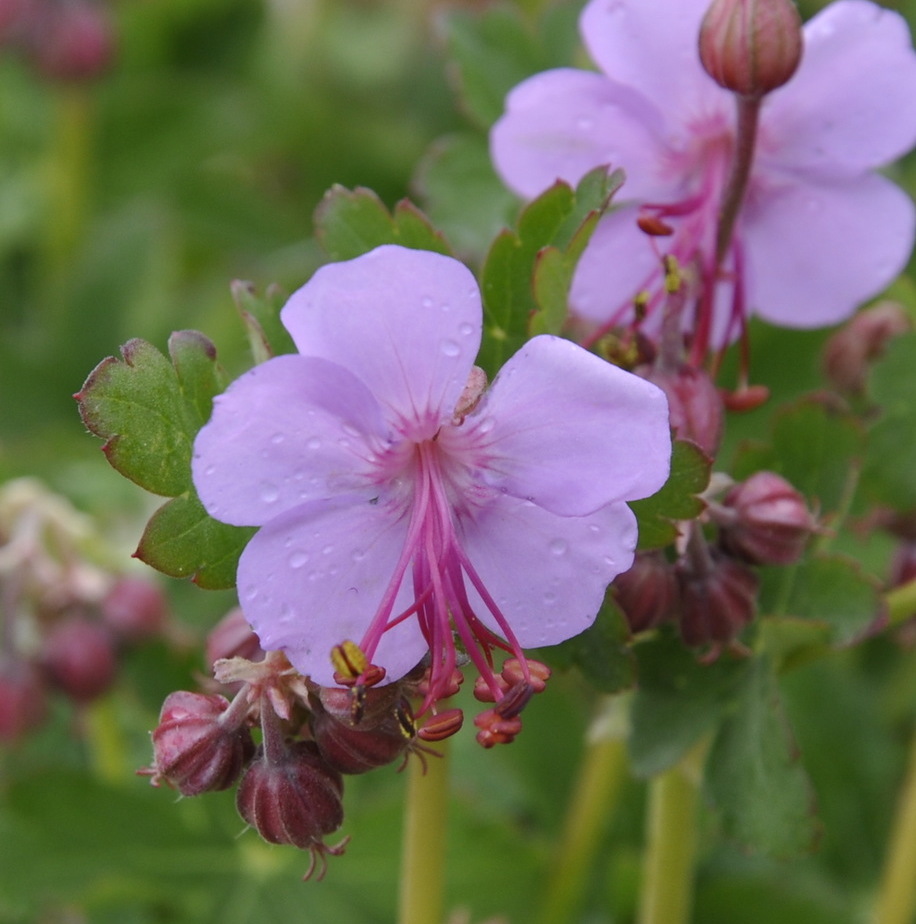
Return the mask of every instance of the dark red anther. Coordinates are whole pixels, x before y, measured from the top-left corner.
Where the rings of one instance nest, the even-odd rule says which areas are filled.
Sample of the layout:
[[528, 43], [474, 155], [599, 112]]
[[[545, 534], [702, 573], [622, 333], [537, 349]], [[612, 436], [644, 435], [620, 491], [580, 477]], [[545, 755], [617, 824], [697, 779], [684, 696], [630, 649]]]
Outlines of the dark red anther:
[[[476, 679], [473, 691], [473, 695], [478, 701], [492, 703], [497, 701], [497, 696], [488, 680], [480, 676]], [[508, 691], [510, 684], [503, 678], [497, 675], [494, 679], [499, 688], [500, 692], [504, 694]]]
[[531, 686], [533, 693], [541, 693], [546, 687], [546, 683], [551, 675], [551, 670], [545, 663], [532, 659], [526, 659], [527, 675], [522, 665], [517, 658], [509, 658], [504, 662], [501, 673], [502, 680], [510, 687], [522, 682], [526, 682]]
[[531, 699], [535, 691], [531, 684], [523, 680], [513, 685], [504, 697], [495, 704], [493, 711], [503, 719], [512, 719], [518, 716]]
[[511, 743], [522, 728], [522, 719], [517, 716], [509, 718], [504, 717], [497, 713], [495, 709], [490, 709], [476, 716], [473, 723], [480, 729], [476, 737], [479, 744], [487, 749], [499, 744]]
[[463, 724], [463, 711], [454, 707], [431, 716], [423, 724], [417, 732], [417, 736], [423, 740], [432, 742], [444, 740], [458, 732]]
[[674, 233], [674, 229], [657, 216], [650, 214], [642, 214], [637, 217], [637, 226], [646, 234], [652, 236], [668, 236]]
[[770, 396], [770, 391], [767, 386], [759, 385], [745, 385], [732, 392], [722, 391], [721, 394], [724, 406], [727, 410], [738, 413], [748, 412], [756, 409], [766, 403]]

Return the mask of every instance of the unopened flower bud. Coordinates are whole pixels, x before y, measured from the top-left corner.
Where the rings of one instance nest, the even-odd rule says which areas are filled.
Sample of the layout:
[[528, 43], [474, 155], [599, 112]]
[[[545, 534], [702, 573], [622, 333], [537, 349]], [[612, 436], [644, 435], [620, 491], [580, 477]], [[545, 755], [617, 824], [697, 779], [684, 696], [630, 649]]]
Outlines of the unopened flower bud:
[[33, 19], [29, 36], [24, 43], [24, 48], [38, 72], [53, 80], [64, 82], [79, 82], [99, 77], [110, 69], [115, 55], [115, 34], [110, 15], [102, 5], [91, 0], [68, 0], [62, 3], [46, 4]]
[[315, 710], [312, 717], [311, 727], [314, 740], [324, 760], [337, 771], [346, 774], [360, 774], [390, 763], [403, 756], [408, 749], [416, 734], [409, 703], [403, 699], [394, 706], [390, 706], [384, 718], [368, 726], [355, 726], [344, 721], [340, 721], [321, 708]]
[[229, 714], [230, 703], [223, 696], [177, 691], [167, 696], [161, 711], [159, 724], [153, 732], [154, 762], [151, 773], [154, 786], [164, 781], [187, 797], [228, 788], [238, 779], [244, 766], [254, 754], [254, 745], [248, 728], [243, 724], [244, 714], [238, 708]]
[[678, 438], [694, 441], [709, 457], [714, 457], [718, 449], [722, 433], [723, 421], [723, 405], [721, 395], [706, 372], [684, 364], [675, 371], [651, 367], [636, 369], [637, 373], [663, 390], [668, 400], [670, 425]]
[[678, 586], [673, 567], [659, 551], [637, 553], [631, 568], [616, 577], [612, 584], [615, 598], [632, 632], [637, 633], [656, 627], [674, 614], [678, 598]]
[[207, 635], [206, 644], [206, 659], [211, 668], [220, 659], [240, 658], [254, 662], [262, 660], [264, 656], [259, 640], [246, 620], [242, 610], [237, 607], [228, 612]]
[[47, 693], [41, 674], [29, 661], [3, 659], [0, 663], [0, 743], [11, 744], [19, 740], [29, 731], [42, 723], [47, 713]]
[[822, 366], [825, 375], [839, 391], [849, 394], [859, 394], [864, 391], [870, 363], [882, 355], [889, 341], [911, 329], [912, 323], [903, 307], [896, 302], [884, 301], [854, 316], [850, 321], [827, 340], [822, 356]]
[[309, 878], [319, 860], [323, 861], [326, 854], [338, 855], [343, 852], [344, 843], [330, 848], [323, 844], [322, 838], [340, 827], [344, 816], [342, 802], [343, 785], [341, 775], [324, 760], [313, 742], [300, 741], [289, 746], [279, 760], [270, 760], [263, 753], [250, 764], [239, 786], [236, 803], [239, 813], [248, 824], [255, 828], [263, 839], [271, 843], [292, 845], [312, 852], [312, 863], [304, 878]]
[[806, 544], [816, 526], [803, 497], [789, 482], [773, 472], [761, 471], [731, 488], [723, 500], [724, 507], [736, 515], [721, 531], [722, 544], [732, 554], [754, 564], [779, 565], [792, 564], [801, 558]]
[[117, 668], [114, 647], [110, 634], [103, 626], [83, 616], [74, 616], [65, 619], [55, 625], [44, 641], [41, 657], [42, 664], [51, 682], [74, 700], [81, 703], [91, 701], [107, 691], [113, 683]]
[[101, 603], [100, 610], [103, 621], [118, 636], [129, 642], [137, 642], [152, 638], [162, 633], [167, 623], [169, 612], [167, 601], [161, 589], [150, 581], [141, 578], [125, 577], [116, 582]]
[[903, 542], [898, 546], [892, 559], [888, 581], [888, 587], [898, 587], [906, 584], [916, 579], [916, 542]]
[[681, 594], [681, 635], [687, 645], [695, 646], [713, 643], [726, 643], [735, 638], [745, 625], [751, 621], [756, 611], [756, 596], [759, 582], [755, 573], [744, 564], [711, 549], [709, 567], [694, 568], [686, 559], [679, 563], [677, 570]]
[[803, 50], [803, 35], [801, 18], [792, 0], [713, 0], [702, 22], [699, 37], [699, 53], [704, 70], [722, 87], [743, 96], [759, 97], [787, 83], [799, 66]]

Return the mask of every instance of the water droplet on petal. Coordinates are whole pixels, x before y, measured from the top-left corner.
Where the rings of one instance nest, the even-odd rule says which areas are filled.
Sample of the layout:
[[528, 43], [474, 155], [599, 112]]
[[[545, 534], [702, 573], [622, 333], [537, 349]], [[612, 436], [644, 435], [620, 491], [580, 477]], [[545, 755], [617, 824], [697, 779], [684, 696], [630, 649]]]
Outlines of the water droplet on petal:
[[365, 557], [365, 551], [360, 549], [356, 549], [351, 553], [351, 557], [354, 562], [358, 562], [362, 561]]
[[440, 307], [441, 311], [444, 313], [448, 313], [451, 309], [451, 305], [448, 303], [442, 303]]
[[281, 605], [278, 615], [278, 621], [282, 624], [288, 624], [294, 619], [295, 614], [292, 608], [289, 604], [285, 603]]
[[556, 593], [552, 592], [548, 592], [544, 594], [544, 603], [547, 605], [552, 605], [556, 603], [557, 599]]
[[433, 300], [428, 296], [423, 298], [421, 303], [423, 308], [428, 309], [433, 306]]
[[255, 600], [258, 596], [258, 589], [255, 585], [250, 585], [245, 589], [244, 594], [245, 600], [250, 601]]
[[273, 445], [279, 445], [283, 443], [285, 438], [282, 433], [276, 433], [271, 436], [270, 441]]
[[309, 560], [308, 554], [300, 550], [292, 553], [289, 557], [288, 562], [291, 568], [297, 569], [303, 567]]
[[449, 340], [445, 340], [440, 344], [440, 348], [443, 354], [448, 357], [454, 357], [459, 355], [461, 351], [459, 346], [455, 341]]
[[210, 465], [205, 468], [203, 473], [205, 477], [212, 477], [215, 473], [216, 469], [214, 465]]
[[600, 534], [601, 528], [596, 524], [589, 524], [589, 530], [592, 534], [596, 536]]
[[565, 555], [568, 550], [568, 543], [562, 539], [555, 539], [550, 542], [549, 548], [552, 554], [557, 557]]
[[307, 442], [307, 448], [311, 450], [316, 450], [321, 448], [322, 442], [318, 437], [311, 437]]
[[594, 122], [591, 118], [587, 117], [580, 117], [577, 121], [577, 128], [584, 131], [589, 131], [594, 128]]
[[459, 333], [463, 336], [470, 336], [474, 331], [474, 326], [468, 322], [464, 322], [458, 327]]
[[342, 427], [344, 433], [348, 434], [349, 436], [356, 437], [360, 436], [360, 431], [356, 427], [349, 423], [344, 423]]
[[334, 551], [334, 546], [328, 543], [322, 550], [322, 554], [328, 556], [326, 555], [331, 555]]
[[260, 489], [260, 495], [261, 499], [264, 503], [271, 504], [275, 503], [279, 498], [279, 491], [276, 485], [271, 482], [262, 482]]
[[487, 417], [480, 421], [477, 428], [479, 433], [485, 434], [492, 430], [495, 424], [495, 421], [493, 417]]

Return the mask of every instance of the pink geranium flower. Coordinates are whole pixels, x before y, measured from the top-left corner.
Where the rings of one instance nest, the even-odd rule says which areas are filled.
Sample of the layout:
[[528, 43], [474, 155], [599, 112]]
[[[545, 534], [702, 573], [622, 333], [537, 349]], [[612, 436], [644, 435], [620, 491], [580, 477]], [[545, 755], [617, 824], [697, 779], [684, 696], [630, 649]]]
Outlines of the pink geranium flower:
[[610, 581], [631, 565], [636, 537], [636, 520], [624, 501], [651, 495], [667, 480], [670, 449], [666, 401], [661, 391], [563, 339], [537, 336], [510, 359], [487, 391], [473, 363], [481, 340], [482, 312], [478, 286], [462, 263], [437, 254], [386, 245], [352, 261], [324, 266], [289, 301], [281, 314], [300, 354], [279, 356], [253, 368], [216, 399], [212, 418], [196, 438], [193, 468], [195, 485], [209, 514], [228, 523], [261, 527], [244, 551], [237, 571], [240, 601], [265, 649], [282, 649], [297, 668], [322, 685], [334, 685], [331, 649], [350, 639], [393, 681], [431, 654], [431, 703], [446, 691], [456, 663], [455, 635], [498, 700], [502, 695], [490, 662], [491, 648], [505, 648], [521, 658], [521, 647], [557, 644], [589, 627]]
[[[886, 286], [903, 268], [913, 247], [914, 205], [905, 193], [874, 170], [905, 154], [916, 142], [916, 58], [904, 18], [865, 0], [836, 0], [805, 25], [803, 61], [793, 79], [764, 98], [753, 170], [745, 204], [719, 275], [704, 346], [720, 346], [737, 336], [750, 310], [776, 325], [814, 327], [838, 322]], [[624, 204], [602, 222], [580, 263], [571, 294], [572, 308], [583, 318], [603, 327], [632, 321], [634, 296], [648, 293], [648, 331], [657, 331], [662, 298], [660, 253], [672, 253], [682, 266], [708, 268], [715, 245], [717, 219], [734, 143], [736, 99], [703, 71], [697, 51], [698, 30], [709, 0], [592, 0], [581, 15], [580, 28], [586, 46], [603, 74], [563, 68], [536, 75], [513, 90], [491, 135], [493, 161], [508, 186], [531, 198], [559, 178], [573, 183], [597, 165], [610, 164], [625, 169]], [[670, 237], [650, 238], [636, 226], [639, 217], [660, 220], [674, 231]], [[696, 331], [701, 320], [687, 318], [685, 327]]]

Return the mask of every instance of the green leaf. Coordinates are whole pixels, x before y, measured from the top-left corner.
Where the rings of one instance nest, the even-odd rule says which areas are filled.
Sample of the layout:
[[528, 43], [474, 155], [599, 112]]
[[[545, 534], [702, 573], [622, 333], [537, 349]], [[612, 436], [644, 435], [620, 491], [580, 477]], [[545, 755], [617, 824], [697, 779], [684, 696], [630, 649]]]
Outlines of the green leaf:
[[869, 394], [881, 409], [881, 415], [868, 433], [868, 450], [862, 478], [863, 486], [873, 500], [899, 510], [906, 510], [916, 508], [916, 403], [916, 364], [912, 361], [916, 352], [916, 332], [897, 337], [889, 344], [886, 355], [874, 365], [869, 384]]
[[178, 578], [191, 577], [200, 587], [208, 589], [225, 589], [235, 586], [236, 569], [240, 554], [254, 533], [254, 528], [231, 526], [215, 520], [207, 514], [196, 495], [175, 497], [158, 509], [147, 524], [135, 555], [150, 566], [170, 576]]
[[483, 128], [490, 127], [503, 112], [505, 96], [516, 85], [529, 76], [545, 68], [548, 64], [533, 31], [525, 23], [519, 10], [508, 6], [494, 6], [481, 15], [461, 10], [452, 11], [443, 18], [447, 51], [455, 66], [454, 73], [458, 80], [461, 103], [470, 118]]
[[639, 549], [661, 548], [673, 542], [677, 534], [676, 521], [696, 518], [702, 511], [705, 503], [697, 496], [708, 486], [712, 460], [695, 444], [688, 441], [675, 441], [673, 445], [670, 476], [664, 486], [651, 497], [629, 503], [639, 522]]
[[401, 200], [390, 213], [374, 191], [364, 188], [349, 190], [336, 184], [325, 195], [315, 212], [316, 237], [330, 258], [336, 261], [352, 259], [384, 244], [393, 244], [450, 255], [451, 249], [440, 232], [435, 229], [423, 213], [407, 199]]
[[736, 478], [743, 479], [763, 467], [780, 474], [823, 512], [834, 512], [842, 505], [847, 489], [851, 468], [859, 466], [864, 451], [863, 432], [859, 423], [851, 414], [816, 397], [808, 397], [782, 409], [775, 418], [769, 448], [764, 450], [758, 443], [740, 452], [732, 471]]
[[172, 335], [170, 342], [171, 364], [153, 345], [135, 338], [121, 348], [122, 360], [108, 356], [90, 375], [76, 397], [84, 424], [94, 434], [106, 440], [103, 450], [112, 466], [123, 475], [153, 493], [173, 497], [188, 490], [191, 484], [190, 462], [193, 437], [209, 416], [212, 397], [220, 388], [222, 377], [217, 365], [215, 348], [203, 335], [193, 331], [183, 331]]
[[[481, 287], [484, 304], [484, 339], [478, 362], [491, 376], [531, 336], [533, 317], [549, 309], [537, 322], [537, 328], [559, 330], [566, 315], [566, 296], [573, 269], [594, 225], [607, 205], [620, 180], [619, 174], [608, 174], [605, 168], [598, 168], [585, 176], [575, 191], [567, 184], [559, 181], [526, 206], [519, 217], [516, 230], [503, 229], [491, 246], [481, 272]], [[542, 253], [558, 252], [539, 270]]]
[[724, 657], [705, 665], [673, 634], [664, 634], [636, 646], [638, 684], [632, 707], [632, 730], [629, 741], [631, 765], [636, 776], [650, 777], [675, 765], [698, 740], [717, 725], [725, 709], [735, 698], [736, 692], [749, 668], [749, 661]]
[[457, 253], [477, 261], [483, 258], [487, 243], [512, 220], [518, 205], [516, 197], [504, 187], [493, 168], [486, 136], [481, 133], [466, 132], [441, 138], [432, 145], [420, 165], [413, 183], [430, 218], [454, 246]]
[[269, 287], [263, 296], [258, 295], [252, 283], [234, 281], [231, 287], [232, 295], [242, 320], [255, 362], [260, 364], [273, 356], [296, 352], [295, 345], [279, 318], [284, 299], [278, 288], [274, 286]]
[[859, 639], [878, 617], [882, 607], [879, 582], [863, 573], [858, 563], [841, 555], [816, 554], [791, 569], [781, 568], [761, 569], [761, 607], [763, 611], [812, 621], [821, 624], [826, 631], [826, 640], [835, 645], [848, 645]]
[[768, 662], [758, 658], [746, 673], [737, 697], [711, 748], [707, 765], [707, 789], [719, 814], [725, 835], [735, 839], [748, 849], [783, 858], [798, 856], [813, 849], [819, 827], [814, 811], [814, 797], [808, 777], [800, 762], [796, 745], [785, 716], [775, 677]]

